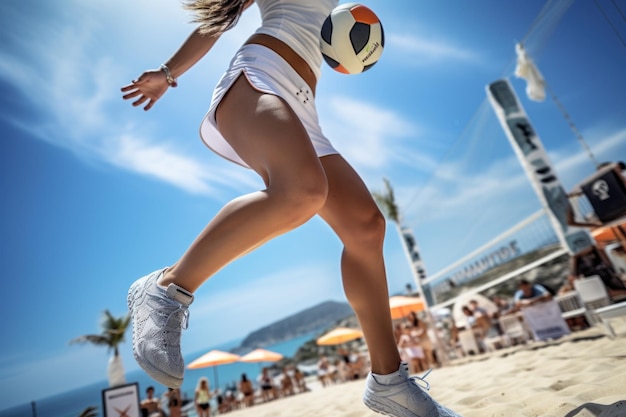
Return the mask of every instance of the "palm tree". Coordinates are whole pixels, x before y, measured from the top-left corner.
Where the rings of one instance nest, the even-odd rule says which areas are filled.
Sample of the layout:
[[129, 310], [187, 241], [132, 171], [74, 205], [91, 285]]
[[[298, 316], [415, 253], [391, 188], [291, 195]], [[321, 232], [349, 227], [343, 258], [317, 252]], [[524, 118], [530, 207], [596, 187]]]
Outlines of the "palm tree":
[[124, 369], [119, 352], [119, 345], [124, 341], [125, 333], [130, 323], [130, 315], [126, 315], [121, 317], [115, 317], [107, 310], [105, 310], [101, 324], [103, 331], [101, 334], [94, 334], [84, 335], [71, 340], [69, 344], [82, 343], [89, 343], [100, 346], [106, 346], [109, 351], [114, 351], [110, 359], [107, 372], [110, 386], [122, 385], [126, 382]]
[[421, 285], [421, 280], [426, 279], [426, 273], [424, 265], [420, 255], [416, 240], [412, 231], [409, 227], [403, 224], [401, 217], [400, 210], [395, 200], [395, 196], [394, 191], [388, 179], [382, 178], [386, 188], [384, 193], [372, 191], [372, 195], [375, 200], [387, 218], [395, 223], [398, 232], [401, 238], [405, 252], [411, 264], [411, 268], [414, 276], [419, 294], [426, 298]]
[[97, 407], [93, 406], [88, 406], [80, 413], [79, 417], [97, 417], [98, 415], [97, 411]]
[[395, 201], [395, 195], [390, 183], [388, 179], [382, 178], [386, 188], [385, 193], [373, 192], [372, 191], [372, 195], [386, 217], [391, 220], [396, 224], [400, 224], [400, 216], [399, 209]]
[[[395, 200], [395, 195], [389, 179], [383, 178], [386, 190], [382, 193], [372, 191], [371, 193], [376, 202], [385, 216], [396, 224], [396, 228], [400, 236], [403, 247], [411, 265], [411, 268], [418, 292], [425, 304], [426, 315], [431, 325], [435, 323], [430, 311], [429, 303], [429, 297], [427, 297], [421, 284], [421, 280], [426, 278], [426, 273], [413, 232], [408, 226], [402, 224], [402, 220], [399, 208]], [[436, 342], [442, 356], [443, 361], [447, 361], [446, 352], [440, 339], [437, 332], [435, 332]]]

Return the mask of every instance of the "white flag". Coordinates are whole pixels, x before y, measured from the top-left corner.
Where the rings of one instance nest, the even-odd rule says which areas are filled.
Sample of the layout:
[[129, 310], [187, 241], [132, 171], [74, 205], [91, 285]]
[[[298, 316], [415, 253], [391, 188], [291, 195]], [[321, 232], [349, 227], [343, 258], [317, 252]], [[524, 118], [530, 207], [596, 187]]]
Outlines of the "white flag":
[[519, 42], [517, 45], [516, 43], [517, 66], [515, 70], [515, 74], [517, 77], [525, 79], [527, 82], [526, 93], [531, 100], [538, 101], [543, 101], [545, 98], [545, 82], [541, 74], [533, 62], [531, 58], [527, 55], [525, 50]]

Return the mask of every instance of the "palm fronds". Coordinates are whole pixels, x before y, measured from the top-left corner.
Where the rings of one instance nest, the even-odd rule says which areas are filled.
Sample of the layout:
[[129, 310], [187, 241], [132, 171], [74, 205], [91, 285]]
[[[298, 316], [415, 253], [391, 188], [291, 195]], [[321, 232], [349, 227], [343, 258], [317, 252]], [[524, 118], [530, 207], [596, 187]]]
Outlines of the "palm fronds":
[[389, 219], [396, 223], [400, 223], [400, 214], [398, 205], [396, 204], [394, 192], [389, 180], [383, 177], [383, 181], [385, 185], [385, 192], [382, 193], [373, 191], [371, 194], [385, 216]]

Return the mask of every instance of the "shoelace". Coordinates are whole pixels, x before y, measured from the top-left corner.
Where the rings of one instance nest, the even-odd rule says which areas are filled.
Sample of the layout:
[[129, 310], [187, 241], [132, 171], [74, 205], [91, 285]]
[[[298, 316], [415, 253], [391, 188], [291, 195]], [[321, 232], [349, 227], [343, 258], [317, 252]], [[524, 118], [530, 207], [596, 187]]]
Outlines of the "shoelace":
[[180, 323], [175, 324], [179, 324], [182, 329], [185, 330], [188, 328], [189, 316], [189, 311], [187, 307], [177, 303], [178, 304], [178, 308], [177, 308], [170, 313], [167, 319], [166, 323], [170, 324], [169, 323], [171, 318], [174, 317], [178, 318], [180, 313], [182, 312], [182, 318], [180, 319]]
[[429, 391], [430, 387], [430, 383], [425, 380], [432, 370], [432, 368], [428, 370], [427, 370], [423, 376], [414, 376], [409, 378], [410, 381], [421, 388], [426, 389], [424, 390]]

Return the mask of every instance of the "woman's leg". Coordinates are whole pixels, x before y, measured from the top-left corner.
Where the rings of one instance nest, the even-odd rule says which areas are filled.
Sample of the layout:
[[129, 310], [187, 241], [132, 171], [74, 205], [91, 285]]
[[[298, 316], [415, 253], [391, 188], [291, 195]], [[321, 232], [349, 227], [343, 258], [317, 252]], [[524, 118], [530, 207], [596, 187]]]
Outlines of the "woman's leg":
[[275, 96], [261, 93], [250, 86], [245, 76], [240, 76], [220, 104], [217, 113], [218, 129], [247, 164], [263, 178], [267, 188], [232, 200], [215, 216], [175, 265], [168, 269], [159, 283], [163, 286], [173, 282], [193, 293], [206, 279], [230, 262], [265, 242], [302, 224], [315, 215], [324, 204], [327, 193], [327, 184], [325, 174], [304, 127], [288, 105], [281, 99]]
[[379, 374], [388, 374], [398, 370], [400, 359], [393, 333], [385, 268], [383, 257], [383, 243], [385, 231], [385, 221], [367, 188], [353, 168], [339, 155], [331, 155], [320, 158], [328, 181], [328, 196], [320, 214], [336, 233], [344, 245], [341, 262], [342, 279], [347, 298], [359, 321], [367, 343], [370, 355], [372, 372]]

